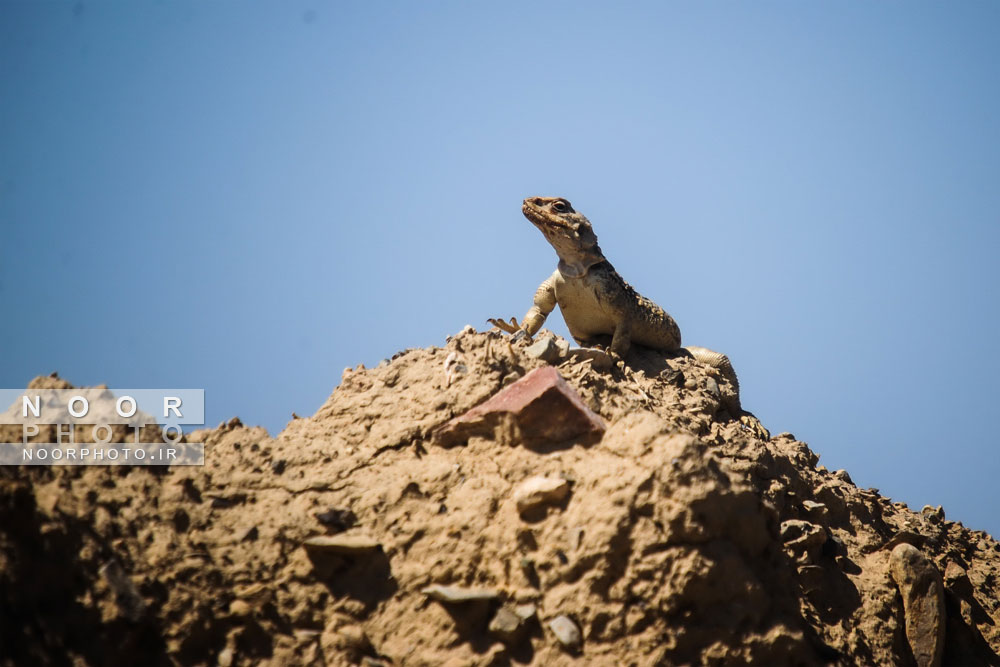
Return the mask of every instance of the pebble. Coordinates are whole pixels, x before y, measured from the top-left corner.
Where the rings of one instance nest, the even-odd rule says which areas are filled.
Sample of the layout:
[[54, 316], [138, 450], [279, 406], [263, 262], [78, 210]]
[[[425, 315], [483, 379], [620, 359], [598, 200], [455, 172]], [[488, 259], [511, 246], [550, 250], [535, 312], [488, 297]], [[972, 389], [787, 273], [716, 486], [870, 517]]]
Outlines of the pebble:
[[929, 505], [925, 505], [921, 511], [925, 521], [932, 524], [941, 524], [945, 518], [945, 514], [942, 506], [933, 507]]
[[313, 537], [305, 540], [304, 544], [307, 549], [322, 551], [346, 555], [359, 555], [379, 549], [382, 544], [370, 537], [362, 535], [349, 535], [341, 534], [339, 535]]
[[496, 613], [490, 622], [488, 628], [489, 632], [503, 641], [507, 643], [514, 643], [519, 637], [524, 625], [524, 620], [514, 611], [506, 607], [501, 607]]
[[947, 586], [953, 590], [964, 584], [968, 586], [969, 582], [966, 570], [953, 561], [949, 561], [945, 570], [944, 579]]
[[434, 585], [423, 588], [421, 592], [431, 598], [441, 602], [452, 603], [458, 603], [478, 601], [487, 601], [499, 598], [499, 592], [492, 589], [480, 589], [455, 586]]
[[114, 592], [117, 606], [122, 616], [133, 622], [137, 621], [145, 614], [146, 608], [145, 603], [132, 580], [116, 560], [110, 560], [98, 570], [110, 588]]
[[613, 358], [606, 352], [598, 348], [574, 348], [569, 351], [570, 356], [579, 361], [592, 360], [592, 368], [599, 371], [610, 370], [614, 365]]
[[668, 366], [668, 367], [661, 371], [658, 377], [662, 380], [677, 387], [685, 386], [686, 380], [682, 372], [679, 370]]
[[326, 511], [317, 513], [314, 515], [320, 523], [336, 532], [342, 532], [354, 526], [357, 522], [357, 517], [351, 510], [347, 509], [332, 508]]
[[535, 605], [531, 604], [525, 604], [523, 605], [518, 605], [514, 607], [514, 613], [520, 617], [525, 622], [531, 621], [537, 614], [537, 609]]
[[879, 548], [885, 550], [891, 550], [901, 543], [908, 543], [918, 548], [922, 547], [927, 540], [926, 536], [915, 533], [911, 531], [903, 530], [896, 533], [883, 545]]
[[714, 398], [718, 399], [721, 395], [720, 389], [716, 380], [712, 378], [707, 378], [705, 385], [706, 389]]
[[822, 567], [814, 565], [806, 565], [798, 567], [799, 581], [803, 591], [807, 594], [821, 589], [824, 578], [824, 571]]
[[360, 625], [350, 623], [340, 627], [336, 631], [336, 643], [339, 647], [360, 652], [366, 652], [372, 649], [371, 642], [364, 630]]
[[232, 601], [229, 606], [229, 614], [235, 617], [247, 617], [251, 615], [252, 609], [248, 603], [242, 600], [237, 599]]
[[548, 363], [554, 363], [560, 359], [560, 351], [553, 338], [549, 337], [539, 339], [524, 350], [529, 356], [540, 359]]
[[519, 485], [513, 494], [518, 511], [523, 514], [542, 505], [558, 503], [565, 499], [569, 491], [569, 484], [565, 479], [539, 476], [528, 479]]
[[579, 646], [582, 639], [580, 631], [575, 622], [567, 616], [561, 615], [551, 620], [547, 625], [560, 643], [565, 647], [571, 648]]
[[806, 511], [811, 514], [814, 514], [820, 517], [826, 516], [828, 512], [827, 506], [823, 503], [809, 500], [805, 500], [802, 504]]
[[838, 469], [832, 473], [835, 478], [839, 479], [845, 483], [853, 485], [853, 481], [847, 471], [843, 469]]
[[467, 366], [457, 352], [453, 351], [448, 354], [444, 363], [444, 370], [446, 378], [446, 386], [450, 386], [457, 376], [467, 374], [468, 370]]
[[798, 563], [815, 563], [819, 558], [821, 549], [826, 541], [826, 533], [823, 528], [807, 521], [793, 519], [782, 522], [780, 529], [781, 538], [786, 548], [797, 556]]

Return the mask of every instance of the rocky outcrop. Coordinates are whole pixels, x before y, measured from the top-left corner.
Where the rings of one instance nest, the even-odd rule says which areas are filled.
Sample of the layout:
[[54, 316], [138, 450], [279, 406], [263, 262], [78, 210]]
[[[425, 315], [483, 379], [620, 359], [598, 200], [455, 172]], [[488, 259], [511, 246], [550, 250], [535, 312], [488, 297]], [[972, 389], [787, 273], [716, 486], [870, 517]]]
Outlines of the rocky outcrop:
[[1000, 544], [949, 519], [938, 509], [915, 512], [822, 467], [810, 448], [787, 433], [762, 442], [733, 421], [720, 401], [727, 379], [686, 356], [673, 358], [635, 347], [622, 367], [599, 351], [580, 351], [544, 333], [531, 344], [465, 329], [441, 347], [408, 350], [372, 369], [348, 369], [328, 401], [309, 419], [295, 419], [276, 437], [234, 421], [187, 436], [207, 444], [204, 468], [0, 468], [0, 661], [4, 664], [322, 664], [411, 665], [938, 664], [988, 665], [1000, 663]]

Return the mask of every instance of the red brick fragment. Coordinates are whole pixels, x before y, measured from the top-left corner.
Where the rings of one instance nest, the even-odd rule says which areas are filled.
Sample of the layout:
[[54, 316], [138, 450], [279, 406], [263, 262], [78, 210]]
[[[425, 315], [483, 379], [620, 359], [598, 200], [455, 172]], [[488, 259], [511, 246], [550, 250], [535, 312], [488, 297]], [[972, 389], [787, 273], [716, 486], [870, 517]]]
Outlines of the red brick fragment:
[[606, 429], [603, 420], [588, 407], [580, 396], [562, 377], [553, 366], [545, 366], [531, 372], [481, 404], [441, 426], [435, 433], [435, 440], [444, 445], [462, 444], [474, 435], [488, 436], [512, 444], [536, 445], [569, 440], [584, 435], [599, 437]]

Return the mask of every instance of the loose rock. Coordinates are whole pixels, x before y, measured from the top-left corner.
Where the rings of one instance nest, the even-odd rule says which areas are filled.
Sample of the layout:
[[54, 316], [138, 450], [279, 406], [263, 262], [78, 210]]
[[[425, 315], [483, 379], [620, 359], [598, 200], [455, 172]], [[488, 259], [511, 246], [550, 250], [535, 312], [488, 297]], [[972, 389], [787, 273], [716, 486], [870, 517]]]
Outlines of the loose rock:
[[335, 553], [345, 555], [358, 555], [381, 549], [381, 543], [370, 537], [362, 535], [354, 535], [340, 534], [338, 535], [313, 537], [305, 540], [304, 545], [309, 550]]
[[903, 597], [906, 637], [918, 667], [938, 667], [941, 663], [944, 646], [945, 626], [946, 621], [945, 614], [943, 586], [940, 574], [934, 565], [915, 547], [907, 543], [901, 543], [894, 548], [890, 557], [890, 572]]
[[548, 624], [548, 626], [562, 646], [569, 648], [574, 648], [579, 646], [582, 640], [581, 634], [579, 629], [575, 622], [567, 616], [561, 615], [551, 620]]
[[537, 616], [537, 609], [535, 605], [529, 604], [519, 605], [514, 607], [514, 613], [526, 622], [530, 621]]
[[485, 402], [447, 423], [435, 431], [434, 437], [441, 444], [448, 445], [461, 444], [473, 435], [491, 435], [501, 440], [505, 439], [530, 445], [563, 441], [585, 435], [600, 436], [606, 428], [602, 419], [587, 407], [577, 392], [570, 387], [554, 367], [547, 366], [533, 371], [504, 389]]
[[781, 524], [780, 533], [786, 549], [801, 563], [815, 563], [819, 558], [823, 544], [827, 541], [825, 530], [821, 527], [806, 521], [793, 519], [785, 521]]
[[574, 348], [569, 351], [569, 356], [578, 361], [591, 360], [592, 366], [595, 370], [602, 371], [610, 370], [614, 365], [614, 361], [608, 353], [598, 348]]
[[518, 640], [523, 630], [524, 620], [516, 612], [506, 607], [501, 607], [494, 616], [489, 625], [488, 629], [490, 633], [507, 643], [514, 643]]
[[558, 503], [565, 499], [569, 492], [569, 485], [566, 479], [537, 476], [524, 481], [514, 492], [513, 496], [518, 510], [522, 514], [544, 505]]
[[441, 602], [452, 603], [458, 603], [478, 601], [487, 601], [499, 598], [499, 592], [492, 589], [480, 589], [455, 586], [434, 585], [423, 588], [421, 592], [431, 598]]
[[560, 350], [553, 338], [549, 337], [545, 337], [538, 340], [527, 348], [526, 347], [525, 353], [532, 357], [540, 359], [548, 363], [554, 363], [558, 361], [560, 357]]

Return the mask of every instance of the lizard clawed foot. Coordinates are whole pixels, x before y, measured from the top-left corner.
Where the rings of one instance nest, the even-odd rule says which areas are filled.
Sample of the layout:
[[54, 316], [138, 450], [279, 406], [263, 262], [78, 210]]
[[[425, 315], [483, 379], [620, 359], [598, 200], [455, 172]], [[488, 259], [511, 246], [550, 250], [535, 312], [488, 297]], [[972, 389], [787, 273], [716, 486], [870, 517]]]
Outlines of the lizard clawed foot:
[[511, 317], [509, 323], [499, 318], [489, 318], [487, 322], [507, 333], [514, 334], [521, 329], [515, 317]]
[[511, 317], [509, 322], [496, 318], [491, 318], [486, 321], [507, 333], [512, 334], [511, 342], [516, 342], [526, 338], [530, 341], [530, 337], [525, 330], [518, 325], [516, 318]]
[[765, 441], [770, 440], [770, 433], [755, 416], [748, 412], [744, 412], [739, 418], [742, 427], [750, 432], [757, 437]]

